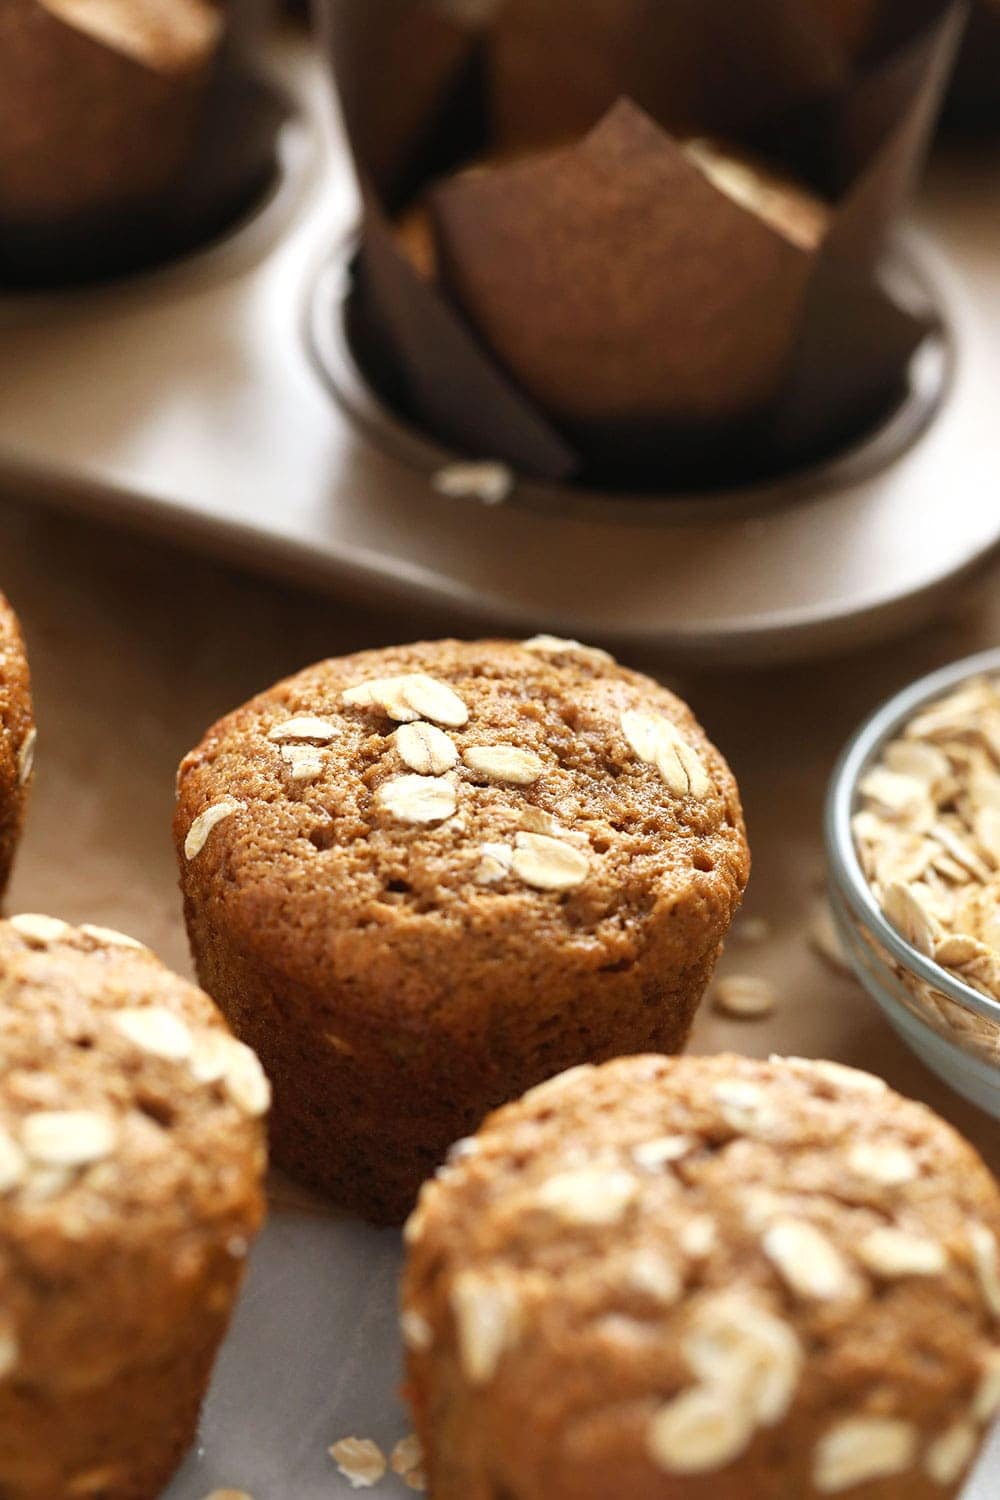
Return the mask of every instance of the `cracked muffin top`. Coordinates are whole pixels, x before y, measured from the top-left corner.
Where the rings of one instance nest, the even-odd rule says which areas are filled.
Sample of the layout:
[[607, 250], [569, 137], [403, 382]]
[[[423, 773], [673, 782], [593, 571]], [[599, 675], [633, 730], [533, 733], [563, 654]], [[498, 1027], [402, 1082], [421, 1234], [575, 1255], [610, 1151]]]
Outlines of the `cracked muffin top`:
[[[165, 968], [148, 949], [121, 934], [93, 926], [74, 928], [52, 917], [27, 914], [0, 923], [0, 1371], [43, 1386], [90, 1378], [96, 1361], [116, 1367], [133, 1356], [122, 1342], [123, 1325], [145, 1346], [169, 1343], [181, 1312], [211, 1278], [213, 1255], [241, 1259], [260, 1220], [267, 1082], [251, 1050], [233, 1039], [209, 997]], [[82, 1328], [87, 1331], [87, 1372], [76, 1367], [73, 1349]], [[114, 1300], [104, 1348], [98, 1333], [104, 1299]]]
[[513, 1497], [627, 1495], [638, 1500], [729, 1495], [767, 1500], [825, 1494], [938, 1497], [958, 1484], [1000, 1402], [1000, 1193], [975, 1151], [926, 1108], [897, 1096], [873, 1076], [822, 1061], [642, 1057], [571, 1070], [492, 1115], [476, 1136], [457, 1145], [439, 1180], [426, 1185], [406, 1231], [403, 1332], [409, 1348], [410, 1382], [436, 1494]]
[[[737, 790], [729, 769], [684, 704], [650, 679], [618, 666], [605, 652], [546, 636], [523, 643], [441, 641], [359, 654], [318, 664], [273, 687], [215, 725], [181, 765], [175, 830], [188, 889], [254, 952], [267, 952], [303, 982], [322, 983], [331, 963], [368, 973], [388, 943], [402, 967], [438, 949], [466, 969], [502, 941], [525, 956], [556, 944], [591, 968], [628, 967], [641, 955], [646, 921], [670, 917], [678, 955], [694, 961], [718, 945], [746, 883], [748, 856]], [[343, 940], [360, 929], [368, 939], [351, 960]]]

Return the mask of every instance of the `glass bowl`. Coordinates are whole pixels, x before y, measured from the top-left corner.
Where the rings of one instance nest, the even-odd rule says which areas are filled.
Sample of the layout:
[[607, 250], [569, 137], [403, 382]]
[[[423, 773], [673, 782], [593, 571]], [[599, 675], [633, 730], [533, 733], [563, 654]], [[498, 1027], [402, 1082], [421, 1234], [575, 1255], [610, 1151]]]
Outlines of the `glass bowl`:
[[827, 800], [825, 827], [831, 903], [835, 921], [853, 970], [902, 1038], [945, 1083], [996, 1118], [1000, 1118], [1000, 1002], [974, 989], [912, 946], [887, 920], [865, 876], [857, 853], [851, 822], [859, 804], [859, 784], [885, 746], [915, 714], [968, 679], [980, 675], [1000, 675], [1000, 649], [991, 649], [930, 674], [893, 697], [862, 724], [844, 751], [832, 777]]

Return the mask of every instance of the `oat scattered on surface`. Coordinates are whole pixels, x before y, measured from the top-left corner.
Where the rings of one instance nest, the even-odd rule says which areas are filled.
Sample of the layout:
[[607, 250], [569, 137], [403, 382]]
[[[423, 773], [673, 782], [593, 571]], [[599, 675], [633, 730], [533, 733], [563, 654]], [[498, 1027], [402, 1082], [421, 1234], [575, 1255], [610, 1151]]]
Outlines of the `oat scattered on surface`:
[[108, 946], [129, 948], [142, 951], [148, 951], [145, 944], [134, 938], [115, 929], [89, 923], [82, 923], [79, 930], [97, 943]]
[[511, 864], [512, 873], [523, 882], [537, 889], [558, 891], [567, 890], [584, 883], [589, 874], [589, 861], [581, 851], [569, 844], [546, 835], [518, 832], [515, 836], [515, 844]]
[[509, 498], [515, 483], [515, 476], [510, 467], [498, 461], [480, 461], [476, 462], [457, 462], [442, 467], [433, 474], [431, 484], [437, 492], [449, 498], [474, 500], [488, 506], [499, 505]]
[[390, 1466], [393, 1472], [399, 1475], [405, 1475], [420, 1467], [423, 1462], [423, 1453], [422, 1446], [416, 1434], [409, 1434], [396, 1443], [390, 1456]]
[[192, 1031], [179, 1016], [164, 1007], [151, 1006], [125, 1009], [114, 1013], [113, 1022], [117, 1029], [143, 1051], [165, 1059], [179, 1061], [186, 1059], [191, 1054], [193, 1043]]
[[769, 1124], [766, 1099], [763, 1089], [752, 1081], [732, 1077], [717, 1083], [712, 1090], [712, 1098], [719, 1107], [722, 1117], [731, 1128], [741, 1133], [750, 1133]]
[[813, 1480], [816, 1488], [823, 1494], [839, 1493], [869, 1481], [902, 1473], [914, 1466], [919, 1434], [909, 1422], [885, 1418], [860, 1416], [846, 1419], [830, 1429], [819, 1441], [815, 1454]]
[[972, 1415], [975, 1420], [982, 1423], [987, 1423], [1000, 1413], [1000, 1348], [996, 1348], [988, 1355], [973, 1402]]
[[995, 1318], [1000, 1319], [1000, 1249], [995, 1235], [987, 1226], [977, 1223], [971, 1226], [969, 1234], [975, 1268], [985, 1302]]
[[979, 1444], [979, 1434], [975, 1426], [967, 1422], [957, 1422], [931, 1443], [926, 1453], [925, 1464], [926, 1471], [934, 1482], [941, 1485], [950, 1485], [958, 1480], [971, 1463]]
[[910, 1234], [889, 1226], [882, 1226], [871, 1231], [859, 1242], [857, 1254], [868, 1269], [885, 1278], [913, 1276], [931, 1276], [943, 1273], [948, 1266], [948, 1256], [944, 1246], [934, 1240]]
[[37, 730], [33, 725], [28, 731], [22, 742], [17, 755], [18, 779], [19, 785], [24, 786], [30, 778], [33, 770], [37, 740]]
[[66, 937], [72, 932], [71, 925], [60, 919], [37, 913], [24, 913], [9, 917], [9, 924], [26, 940], [36, 946], [45, 947]]
[[857, 1278], [835, 1245], [814, 1225], [804, 1220], [784, 1218], [774, 1222], [765, 1230], [762, 1241], [764, 1251], [789, 1288], [799, 1297], [826, 1301], [849, 1297], [859, 1290]]
[[689, 745], [674, 723], [663, 714], [629, 709], [621, 714], [621, 728], [627, 742], [641, 761], [656, 766], [663, 781], [674, 795], [704, 798], [712, 792], [712, 784], [695, 749]]
[[192, 860], [202, 851], [210, 834], [214, 828], [242, 807], [242, 803], [232, 798], [223, 798], [200, 813], [192, 822], [185, 840], [184, 851], [187, 860]]
[[700, 1386], [686, 1390], [662, 1408], [653, 1418], [647, 1433], [647, 1447], [652, 1460], [667, 1473], [694, 1475], [714, 1471], [731, 1463], [748, 1447], [753, 1435], [753, 1424], [748, 1412], [726, 1390]]
[[852, 967], [836, 925], [827, 900], [823, 898], [815, 904], [810, 918], [808, 930], [808, 939], [811, 949], [833, 970], [843, 973], [852, 973]]
[[382, 783], [375, 795], [375, 802], [397, 821], [417, 825], [443, 821], [453, 815], [457, 808], [457, 792], [454, 782], [443, 777], [408, 774], [392, 778]]
[[301, 715], [286, 720], [274, 726], [268, 733], [268, 739], [277, 743], [288, 741], [315, 741], [323, 744], [328, 743], [337, 737], [340, 732], [336, 724], [329, 720], [315, 715]]
[[713, 989], [713, 1003], [718, 1010], [733, 1017], [752, 1019], [768, 1016], [774, 1011], [778, 1003], [777, 991], [769, 981], [759, 976], [745, 975], [731, 975], [718, 980]]
[[258, 1058], [249, 1046], [230, 1037], [225, 1037], [227, 1060], [223, 1077], [226, 1091], [233, 1103], [244, 1113], [253, 1119], [261, 1117], [270, 1109], [271, 1095], [270, 1085]]
[[520, 1335], [522, 1313], [514, 1284], [488, 1279], [472, 1271], [465, 1271], [456, 1276], [451, 1289], [450, 1302], [455, 1321], [460, 1361], [466, 1377], [472, 1385], [487, 1385], [495, 1375], [505, 1352], [515, 1344]]
[[281, 759], [287, 769], [291, 780], [297, 782], [310, 782], [320, 778], [324, 768], [324, 753], [322, 748], [316, 745], [301, 743], [287, 743], [280, 746]]
[[399, 723], [427, 720], [444, 727], [461, 728], [468, 722], [469, 715], [467, 707], [459, 695], [446, 684], [423, 673], [410, 673], [388, 678], [373, 679], [345, 691], [341, 696], [345, 707], [377, 708]]
[[563, 638], [543, 633], [522, 641], [522, 649], [544, 656], [570, 654], [589, 660], [596, 665], [614, 665], [615, 659], [609, 652], [571, 638]]
[[678, 1233], [678, 1244], [685, 1255], [696, 1261], [704, 1260], [715, 1249], [718, 1239], [718, 1229], [714, 1220], [709, 1214], [695, 1216], [682, 1225]]
[[392, 740], [400, 757], [409, 769], [421, 775], [439, 776], [453, 768], [458, 760], [458, 751], [451, 737], [434, 725], [421, 721], [401, 725], [392, 736]]
[[519, 827], [522, 831], [543, 834], [553, 837], [568, 837], [569, 833], [552, 815], [536, 807], [529, 806], [523, 809], [519, 822]]
[[0, 1130], [0, 1196], [10, 1192], [24, 1180], [27, 1172], [27, 1160], [20, 1146], [6, 1131]]
[[693, 1137], [679, 1134], [658, 1138], [638, 1144], [631, 1149], [631, 1156], [635, 1164], [647, 1170], [656, 1170], [670, 1163], [675, 1162], [690, 1154], [698, 1145], [698, 1141]]
[[42, 1166], [65, 1167], [83, 1167], [105, 1159], [112, 1154], [117, 1144], [118, 1132], [116, 1123], [108, 1117], [89, 1110], [67, 1110], [63, 1111], [36, 1111], [25, 1116], [21, 1123], [21, 1144], [29, 1160]]
[[333, 1444], [328, 1451], [341, 1473], [355, 1489], [372, 1487], [384, 1477], [387, 1469], [386, 1457], [380, 1448], [373, 1440], [354, 1437], [347, 1437]]
[[213, 1490], [204, 1500], [255, 1500], [248, 1492], [241, 1490], [225, 1489], [219, 1490]]
[[677, 1303], [683, 1294], [684, 1284], [678, 1268], [663, 1254], [651, 1248], [639, 1248], [629, 1255], [623, 1267], [623, 1281], [630, 1290], [650, 1299], [661, 1306], [668, 1307]]
[[598, 1226], [610, 1225], [619, 1222], [639, 1193], [639, 1180], [627, 1171], [611, 1168], [586, 1167], [553, 1175], [538, 1190], [535, 1201], [538, 1206], [566, 1224]]
[[433, 1329], [428, 1320], [421, 1313], [408, 1309], [402, 1312], [400, 1319], [400, 1330], [404, 1345], [415, 1352], [425, 1352], [433, 1346]]
[[475, 878], [478, 884], [491, 884], [503, 879], [511, 872], [514, 853], [513, 847], [499, 842], [485, 842], [478, 848], [480, 856]]
[[851, 1147], [847, 1155], [847, 1163], [851, 1171], [860, 1177], [882, 1186], [899, 1186], [914, 1180], [918, 1174], [918, 1164], [912, 1154], [903, 1147], [874, 1141], [860, 1141]]
[[732, 1400], [743, 1407], [745, 1415], [754, 1426], [772, 1426], [783, 1419], [791, 1405], [801, 1374], [805, 1357], [793, 1326], [740, 1292], [720, 1292], [698, 1305], [681, 1347], [687, 1364], [703, 1385], [729, 1392]]
[[532, 752], [514, 746], [471, 746], [463, 750], [462, 757], [466, 765], [474, 772], [498, 783], [516, 785], [530, 785], [539, 779], [544, 769], [541, 759]]

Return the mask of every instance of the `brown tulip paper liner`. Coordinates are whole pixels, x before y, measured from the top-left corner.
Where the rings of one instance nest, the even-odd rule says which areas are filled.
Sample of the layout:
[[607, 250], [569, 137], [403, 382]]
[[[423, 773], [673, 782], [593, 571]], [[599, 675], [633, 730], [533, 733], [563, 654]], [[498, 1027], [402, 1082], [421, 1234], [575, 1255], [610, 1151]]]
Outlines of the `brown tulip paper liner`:
[[965, 42], [960, 52], [953, 82], [946, 105], [946, 123], [971, 134], [988, 133], [995, 137], [1000, 131], [1000, 0], [975, 0]]
[[259, 14], [258, 0], [192, 2], [189, 28], [161, 25], [164, 1], [131, 7], [118, 0], [123, 24], [112, 31], [86, 18], [95, 14], [72, 0], [4, 0], [0, 5], [0, 284], [19, 286], [72, 284], [121, 274], [175, 257], [216, 236], [249, 208], [274, 175], [276, 135], [287, 108], [274, 90], [254, 75], [249, 58]]
[[[944, 110], [945, 124], [975, 133], [1000, 129], [1000, 0], [973, 0], [968, 28], [961, 46]], [[851, 58], [862, 59], [876, 50], [891, 48], [894, 39], [910, 30], [921, 7], [925, 13], [931, 8], [931, 0], [812, 0]]]
[[[352, 328], [363, 358], [403, 410], [466, 453], [504, 460], [526, 475], [615, 486], [708, 487], [751, 481], [824, 456], [874, 424], [902, 394], [909, 360], [929, 329], [928, 317], [894, 303], [878, 282], [880, 260], [923, 158], [964, 19], [962, 4], [939, 5], [925, 24], [855, 67], [831, 17], [812, 0], [757, 0], [750, 16], [741, 0], [423, 0], [324, 0], [322, 7], [348, 135], [365, 193]], [[683, 144], [694, 134], [711, 134], [787, 169], [828, 203], [827, 231], [811, 240], [716, 185]], [[437, 277], [420, 276], [402, 251], [392, 218], [413, 201], [429, 210], [436, 249]], [[456, 170], [484, 157], [493, 163], [481, 170]]]

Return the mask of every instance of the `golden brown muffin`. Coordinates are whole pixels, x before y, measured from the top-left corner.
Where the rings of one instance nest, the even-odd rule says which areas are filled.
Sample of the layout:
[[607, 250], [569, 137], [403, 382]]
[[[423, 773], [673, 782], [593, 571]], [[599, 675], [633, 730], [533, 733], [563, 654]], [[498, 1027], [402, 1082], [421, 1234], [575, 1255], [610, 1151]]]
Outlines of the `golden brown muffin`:
[[0, 1492], [6, 1500], [149, 1500], [159, 1492], [194, 1437], [198, 1411], [242, 1276], [249, 1243], [262, 1218], [263, 1126], [269, 1088], [255, 1057], [231, 1037], [212, 1003], [130, 938], [95, 927], [74, 929], [51, 917], [25, 915], [0, 924]]
[[33, 769], [36, 734], [33, 717], [29, 669], [16, 616], [4, 596], [0, 593], [0, 899], [6, 888], [22, 826]]
[[215, 725], [181, 765], [175, 827], [188, 929], [201, 982], [263, 1062], [276, 1090], [271, 1142], [277, 1162], [346, 1205], [379, 1220], [399, 1220], [451, 1141], [475, 1126], [489, 1108], [573, 1063], [642, 1049], [676, 1050], [683, 1045], [748, 875], [748, 856], [735, 782], [687, 708], [666, 690], [590, 648], [542, 636], [526, 643], [444, 641], [363, 653], [318, 664], [273, 688]]
[[976, 1152], [927, 1108], [899, 1097], [872, 1076], [823, 1061], [643, 1057], [572, 1070], [492, 1116], [423, 1192], [408, 1228], [401, 1331], [408, 1346], [409, 1388], [434, 1500], [804, 1500], [832, 1494], [859, 1500], [948, 1500], [956, 1494], [1000, 1400], [1000, 1192]]

